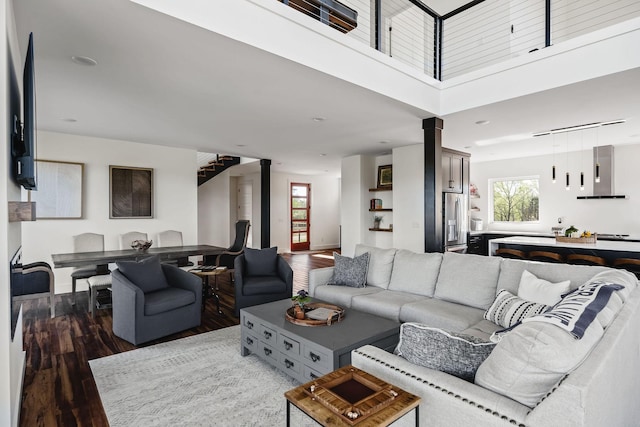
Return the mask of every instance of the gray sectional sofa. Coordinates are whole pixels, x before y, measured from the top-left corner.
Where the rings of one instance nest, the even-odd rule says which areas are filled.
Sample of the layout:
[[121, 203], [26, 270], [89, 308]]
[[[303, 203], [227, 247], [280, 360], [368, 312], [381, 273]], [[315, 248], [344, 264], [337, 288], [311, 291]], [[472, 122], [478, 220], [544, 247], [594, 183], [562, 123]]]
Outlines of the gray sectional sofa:
[[484, 426], [517, 425], [536, 426], [623, 426], [640, 425], [640, 407], [634, 403], [640, 395], [640, 292], [637, 278], [628, 272], [601, 267], [541, 263], [454, 253], [414, 253], [406, 250], [382, 249], [358, 244], [355, 255], [370, 253], [365, 287], [336, 286], [330, 284], [334, 268], [315, 269], [309, 272], [309, 290], [312, 297], [404, 322], [413, 322], [447, 331], [461, 333], [488, 341], [492, 333], [505, 328], [484, 318], [485, 311], [491, 306], [499, 290], [504, 289], [516, 295], [525, 270], [539, 278], [553, 283], [569, 280], [571, 291], [583, 284], [604, 282], [624, 285], [623, 289], [612, 293], [608, 303], [588, 327], [580, 341], [555, 325], [537, 322], [523, 323], [504, 336], [478, 370], [474, 383], [455, 376], [413, 363], [402, 357], [367, 345], [352, 352], [352, 364], [422, 397], [419, 423], [431, 426]]

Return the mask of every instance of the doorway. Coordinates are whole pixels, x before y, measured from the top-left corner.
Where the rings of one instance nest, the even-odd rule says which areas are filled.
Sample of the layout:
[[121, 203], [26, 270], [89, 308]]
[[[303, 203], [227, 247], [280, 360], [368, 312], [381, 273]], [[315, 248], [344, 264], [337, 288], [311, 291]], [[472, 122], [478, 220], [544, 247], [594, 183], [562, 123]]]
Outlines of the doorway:
[[291, 251], [305, 251], [310, 249], [310, 241], [309, 237], [310, 223], [310, 184], [298, 183], [291, 183], [290, 199], [291, 213]]
[[[237, 220], [248, 220], [253, 224], [252, 218], [253, 206], [252, 208], [253, 192], [253, 183], [249, 181], [239, 182], [237, 189], [238, 193], [237, 200], [237, 204], [238, 208], [236, 214]], [[252, 247], [252, 233], [250, 230], [246, 245], [248, 247]]]

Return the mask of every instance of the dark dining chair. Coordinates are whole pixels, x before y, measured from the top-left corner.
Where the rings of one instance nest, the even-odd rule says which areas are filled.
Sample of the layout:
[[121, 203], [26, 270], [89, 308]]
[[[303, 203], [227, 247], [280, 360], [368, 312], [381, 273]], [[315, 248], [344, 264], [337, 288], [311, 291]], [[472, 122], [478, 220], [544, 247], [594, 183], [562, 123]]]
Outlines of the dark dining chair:
[[244, 252], [248, 238], [250, 226], [250, 220], [240, 220], [236, 222], [235, 227], [236, 233], [234, 242], [231, 246], [221, 253], [217, 255], [205, 256], [204, 259], [204, 265], [220, 267], [227, 267], [232, 280], [233, 280], [234, 264], [235, 259]]

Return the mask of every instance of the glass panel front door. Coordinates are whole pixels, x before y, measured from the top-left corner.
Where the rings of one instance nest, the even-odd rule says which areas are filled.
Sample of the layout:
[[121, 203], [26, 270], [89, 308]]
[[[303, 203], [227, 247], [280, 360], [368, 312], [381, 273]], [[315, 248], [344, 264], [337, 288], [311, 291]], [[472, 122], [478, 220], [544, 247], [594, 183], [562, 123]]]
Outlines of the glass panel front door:
[[310, 210], [310, 184], [292, 183], [291, 186], [291, 238], [291, 251], [309, 250], [310, 246], [309, 235], [309, 228], [310, 224], [309, 220]]

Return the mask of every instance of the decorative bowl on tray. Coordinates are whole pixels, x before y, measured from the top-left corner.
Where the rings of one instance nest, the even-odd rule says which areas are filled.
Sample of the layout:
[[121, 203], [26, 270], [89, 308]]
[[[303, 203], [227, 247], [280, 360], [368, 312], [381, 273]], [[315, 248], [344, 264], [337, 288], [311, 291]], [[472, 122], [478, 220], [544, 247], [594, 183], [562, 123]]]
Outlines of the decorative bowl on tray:
[[304, 305], [305, 316], [304, 319], [295, 318], [294, 307], [287, 308], [285, 315], [286, 320], [292, 323], [303, 326], [319, 326], [330, 325], [339, 322], [344, 318], [345, 312], [343, 308], [336, 305], [317, 302], [312, 302]]
[[147, 250], [152, 244], [152, 240], [146, 241], [148, 240], [135, 240], [131, 242], [131, 247], [139, 252], [143, 252]]

